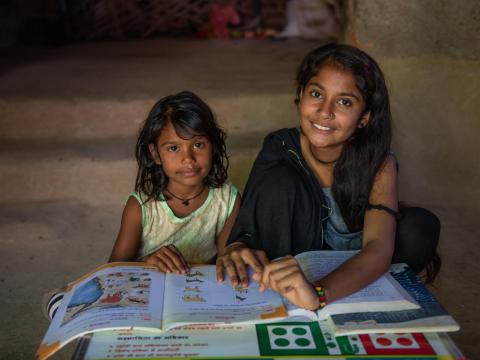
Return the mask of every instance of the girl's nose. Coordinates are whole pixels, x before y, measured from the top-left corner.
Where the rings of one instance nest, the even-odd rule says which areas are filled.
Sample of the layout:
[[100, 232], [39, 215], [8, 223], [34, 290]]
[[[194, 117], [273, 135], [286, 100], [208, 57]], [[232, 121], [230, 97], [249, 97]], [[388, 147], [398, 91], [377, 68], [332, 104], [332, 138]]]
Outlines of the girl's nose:
[[333, 119], [334, 117], [334, 106], [333, 102], [327, 101], [326, 101], [319, 105], [319, 106], [318, 110], [323, 118], [326, 119]]
[[188, 164], [193, 163], [195, 161], [193, 152], [191, 150], [187, 150], [184, 152], [184, 156], [182, 160], [183, 163]]

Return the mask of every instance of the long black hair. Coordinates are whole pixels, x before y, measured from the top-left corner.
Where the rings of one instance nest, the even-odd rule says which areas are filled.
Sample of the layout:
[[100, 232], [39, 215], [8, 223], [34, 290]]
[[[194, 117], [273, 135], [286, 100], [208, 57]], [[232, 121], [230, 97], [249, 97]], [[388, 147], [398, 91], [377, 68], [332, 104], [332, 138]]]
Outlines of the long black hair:
[[206, 135], [212, 144], [212, 168], [204, 181], [207, 186], [216, 187], [221, 187], [227, 179], [228, 159], [226, 152], [225, 140], [226, 136], [224, 131], [217, 124], [214, 116], [208, 105], [192, 92], [184, 91], [177, 94], [166, 96], [159, 100], [152, 108], [139, 133], [136, 146], [136, 157], [138, 165], [138, 169], [135, 184], [135, 190], [146, 195], [145, 202], [152, 199], [159, 200], [168, 183], [168, 179], [161, 165], [156, 164], [149, 150], [149, 145], [154, 143], [155, 149], [161, 132], [168, 121], [170, 121], [179, 137], [189, 139], [197, 135]]
[[358, 231], [362, 229], [364, 217], [374, 178], [384, 163], [390, 151], [391, 135], [391, 115], [388, 91], [383, 74], [376, 61], [364, 52], [351, 46], [338, 44], [328, 44], [312, 51], [305, 57], [297, 73], [297, 85], [295, 102], [298, 106], [302, 92], [310, 79], [317, 74], [321, 67], [327, 63], [335, 63], [353, 74], [357, 88], [361, 92], [365, 105], [362, 115], [370, 112], [370, 119], [366, 127], [357, 129], [345, 145], [339, 158], [334, 167], [332, 191], [344, 219], [350, 231]]

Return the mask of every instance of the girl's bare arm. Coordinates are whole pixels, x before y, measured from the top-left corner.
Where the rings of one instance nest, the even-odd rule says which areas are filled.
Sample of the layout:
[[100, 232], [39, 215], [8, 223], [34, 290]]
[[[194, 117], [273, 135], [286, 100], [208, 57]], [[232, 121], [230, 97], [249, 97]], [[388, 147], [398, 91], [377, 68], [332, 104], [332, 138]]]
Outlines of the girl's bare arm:
[[[363, 232], [363, 248], [359, 253], [320, 281], [325, 288], [327, 301], [331, 302], [357, 291], [370, 283], [387, 271], [390, 265], [394, 249], [396, 225], [396, 219], [389, 213], [383, 210], [372, 209], [365, 212]], [[398, 212], [397, 177], [396, 161], [393, 155], [389, 155], [374, 181], [369, 200], [369, 204], [380, 204]]]
[[226, 221], [222, 230], [218, 236], [216, 240], [217, 252], [218, 256], [222, 256], [224, 252], [225, 246], [234, 224], [238, 215], [241, 204], [241, 198], [239, 193], [235, 200], [235, 202], [232, 211], [230, 215]]
[[136, 259], [137, 253], [139, 248], [142, 232], [142, 210], [136, 199], [131, 196], [128, 200], [123, 212], [119, 233], [111, 253], [109, 261], [131, 261]]

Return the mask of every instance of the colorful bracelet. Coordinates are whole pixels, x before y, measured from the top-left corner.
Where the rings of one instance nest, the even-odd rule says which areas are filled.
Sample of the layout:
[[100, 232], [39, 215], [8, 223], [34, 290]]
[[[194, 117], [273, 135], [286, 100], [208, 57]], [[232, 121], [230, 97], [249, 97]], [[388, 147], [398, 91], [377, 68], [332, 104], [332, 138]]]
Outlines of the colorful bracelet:
[[319, 300], [319, 309], [321, 309], [325, 307], [326, 305], [326, 300], [325, 291], [323, 287], [318, 283], [314, 283], [313, 286], [318, 296]]

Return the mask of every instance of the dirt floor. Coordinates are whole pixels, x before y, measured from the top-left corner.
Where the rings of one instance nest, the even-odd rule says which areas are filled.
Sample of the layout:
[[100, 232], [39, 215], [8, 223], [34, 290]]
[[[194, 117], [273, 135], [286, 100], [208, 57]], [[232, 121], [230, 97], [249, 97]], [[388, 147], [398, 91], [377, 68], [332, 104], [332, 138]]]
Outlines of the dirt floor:
[[[139, 42], [85, 44], [47, 50], [13, 53], [0, 60], [0, 184], [3, 190], [0, 196], [0, 264], [0, 317], [3, 323], [0, 332], [0, 359], [31, 359], [48, 325], [41, 312], [40, 305], [43, 293], [74, 279], [106, 261], [115, 238], [125, 197], [132, 190], [135, 173], [133, 150], [137, 129], [151, 106], [161, 96], [185, 89], [194, 90], [211, 105], [229, 135], [228, 146], [231, 157], [231, 180], [242, 189], [261, 140], [269, 131], [298, 123], [293, 102], [295, 73], [301, 58], [318, 43], [297, 41], [203, 41], [176, 39], [159, 39]], [[442, 226], [440, 250], [443, 262], [442, 272], [433, 290], [441, 302], [461, 325], [461, 331], [450, 335], [466, 356], [473, 359], [480, 358], [478, 340], [480, 319], [478, 301], [480, 297], [480, 250], [476, 243], [480, 237], [478, 224], [480, 167], [476, 157], [479, 112], [474, 103], [478, 89], [480, 69], [478, 61], [445, 58], [440, 60], [426, 57], [405, 59], [379, 58], [391, 87], [395, 129], [394, 150], [399, 156], [401, 199], [430, 208], [441, 218]], [[74, 348], [70, 346], [54, 357], [68, 360]], [[456, 126], [450, 125], [453, 114], [462, 115]], [[455, 77], [445, 73], [449, 68], [455, 69]]]

